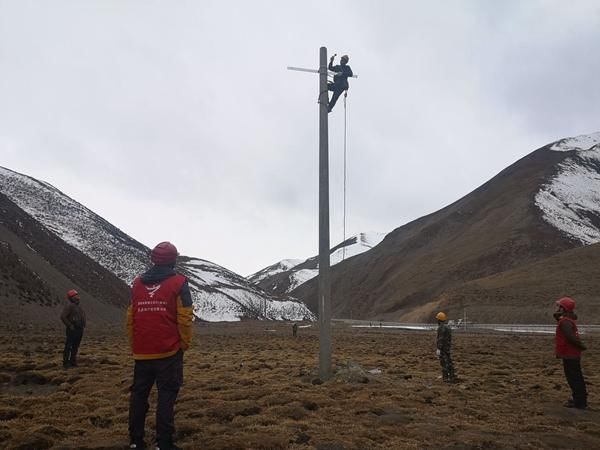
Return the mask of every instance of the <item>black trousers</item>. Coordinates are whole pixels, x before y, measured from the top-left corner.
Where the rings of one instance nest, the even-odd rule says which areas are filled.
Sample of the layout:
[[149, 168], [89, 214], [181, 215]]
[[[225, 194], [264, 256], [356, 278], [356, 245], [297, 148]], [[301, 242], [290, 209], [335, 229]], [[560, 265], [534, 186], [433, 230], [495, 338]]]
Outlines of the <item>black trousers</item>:
[[587, 407], [587, 395], [586, 384], [582, 372], [580, 359], [567, 359], [563, 358], [563, 366], [565, 375], [572, 392], [573, 403], [577, 407]]
[[442, 369], [442, 374], [443, 380], [448, 381], [453, 381], [455, 377], [454, 367], [452, 361], [450, 352], [442, 350], [439, 358]]
[[65, 345], [63, 353], [63, 365], [72, 364], [76, 364], [76, 359], [79, 347], [82, 339], [83, 333], [83, 328], [72, 328], [66, 327], [66, 338]]
[[328, 83], [328, 90], [333, 92], [332, 98], [329, 102], [328, 107], [330, 111], [332, 110], [341, 94], [343, 93], [345, 89], [344, 87], [334, 83]]
[[135, 360], [134, 379], [130, 389], [129, 430], [130, 437], [132, 442], [141, 442], [144, 438], [145, 419], [149, 408], [148, 397], [154, 383], [156, 383], [158, 394], [156, 413], [156, 438], [159, 446], [169, 446], [173, 444], [173, 436], [175, 432], [174, 417], [174, 407], [179, 390], [183, 383], [183, 353], [181, 350], [174, 355], [167, 358], [152, 360]]

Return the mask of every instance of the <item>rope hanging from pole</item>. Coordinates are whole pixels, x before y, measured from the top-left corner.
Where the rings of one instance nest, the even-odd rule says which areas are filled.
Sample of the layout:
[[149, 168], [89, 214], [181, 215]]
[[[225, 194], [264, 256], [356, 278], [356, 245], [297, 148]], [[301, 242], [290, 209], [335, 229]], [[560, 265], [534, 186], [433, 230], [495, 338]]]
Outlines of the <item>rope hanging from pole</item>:
[[[346, 209], [347, 175], [347, 93], [347, 89], [344, 94], [344, 157], [343, 190], [343, 239], [342, 243], [346, 241]], [[346, 248], [346, 244], [343, 247], [343, 256], [342, 260], [345, 260]]]

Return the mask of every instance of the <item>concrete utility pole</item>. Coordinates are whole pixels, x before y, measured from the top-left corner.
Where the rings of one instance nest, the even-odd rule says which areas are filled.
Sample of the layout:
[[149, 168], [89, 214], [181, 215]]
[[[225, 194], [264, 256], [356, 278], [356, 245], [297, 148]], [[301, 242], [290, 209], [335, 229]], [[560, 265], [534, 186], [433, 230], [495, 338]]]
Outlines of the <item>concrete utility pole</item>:
[[319, 294], [320, 365], [319, 370], [320, 378], [325, 380], [331, 378], [331, 295], [330, 272], [330, 238], [329, 215], [329, 171], [328, 138], [328, 97], [327, 74], [327, 51], [326, 47], [320, 47], [319, 84], [320, 88], [319, 102], [320, 106], [319, 133]]
[[330, 299], [331, 295], [330, 276], [329, 198], [329, 172], [328, 149], [328, 120], [327, 51], [326, 47], [320, 47], [320, 61], [319, 70], [288, 67], [289, 70], [295, 70], [319, 73], [319, 201], [319, 285], [318, 300], [319, 340], [320, 344], [319, 361], [319, 376], [323, 381], [331, 378], [331, 310]]

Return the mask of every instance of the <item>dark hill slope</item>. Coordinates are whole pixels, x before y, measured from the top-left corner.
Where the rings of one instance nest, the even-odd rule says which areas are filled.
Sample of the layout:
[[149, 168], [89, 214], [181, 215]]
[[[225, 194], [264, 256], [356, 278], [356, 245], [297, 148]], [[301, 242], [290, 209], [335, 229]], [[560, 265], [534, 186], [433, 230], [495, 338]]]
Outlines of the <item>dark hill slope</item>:
[[[411, 318], [412, 311], [427, 304], [447, 290], [473, 280], [511, 269], [561, 252], [578, 245], [543, 220], [533, 200], [541, 185], [556, 172], [558, 164], [568, 156], [569, 152], [553, 152], [546, 146], [523, 158], [471, 193], [443, 209], [398, 228], [386, 236], [382, 243], [370, 251], [345, 261], [332, 269], [332, 311], [334, 317], [373, 318], [400, 320]], [[316, 279], [301, 286], [291, 293], [316, 310]]]
[[79, 291], [92, 325], [97, 324], [114, 323], [122, 317], [124, 308], [128, 301], [128, 288], [124, 282], [76, 249], [67, 244], [19, 208], [4, 195], [0, 193], [0, 244], [4, 250], [0, 264], [3, 275], [4, 288], [2, 299], [5, 314], [0, 319], [2, 323], [32, 322], [42, 324], [50, 324], [57, 323], [67, 289], [74, 288]]
[[430, 321], [432, 311], [447, 310], [451, 317], [462, 317], [465, 312], [469, 321], [488, 323], [555, 323], [552, 316], [555, 301], [564, 296], [569, 296], [575, 298], [581, 323], [598, 323], [600, 318], [600, 278], [597, 271], [600, 266], [600, 244], [571, 249], [512, 270], [476, 280], [451, 289], [429, 303], [424, 305], [405, 317], [412, 321]]

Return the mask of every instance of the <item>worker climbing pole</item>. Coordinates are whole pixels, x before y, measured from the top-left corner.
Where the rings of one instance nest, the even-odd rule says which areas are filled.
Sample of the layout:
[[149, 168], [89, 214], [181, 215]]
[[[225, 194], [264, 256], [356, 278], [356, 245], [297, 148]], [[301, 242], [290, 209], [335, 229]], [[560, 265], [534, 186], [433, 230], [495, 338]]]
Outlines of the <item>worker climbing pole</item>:
[[328, 106], [328, 111], [331, 112], [341, 94], [345, 91], [347, 96], [347, 90], [349, 89], [348, 78], [354, 76], [351, 67], [347, 64], [349, 60], [348, 55], [343, 55], [340, 59], [340, 65], [332, 65], [336, 55], [335, 53], [329, 60], [328, 70], [334, 72], [333, 81], [328, 83], [328, 90], [334, 92]]
[[[347, 63], [349, 58], [345, 56], [341, 58], [341, 65], [333, 67], [334, 54], [327, 67], [327, 51], [326, 47], [320, 47], [320, 65], [318, 70], [293, 67], [288, 67], [289, 70], [294, 70], [317, 73], [319, 74], [319, 202], [319, 278], [318, 311], [319, 337], [320, 348], [319, 353], [319, 374], [321, 379], [325, 380], [331, 378], [331, 307], [330, 296], [331, 292], [330, 273], [329, 202], [329, 161], [328, 138], [328, 114], [332, 109], [342, 92], [348, 89], [347, 77], [355, 77]], [[327, 82], [328, 68], [333, 72], [334, 78], [331, 84]], [[332, 101], [328, 99], [328, 90], [334, 91]]]

